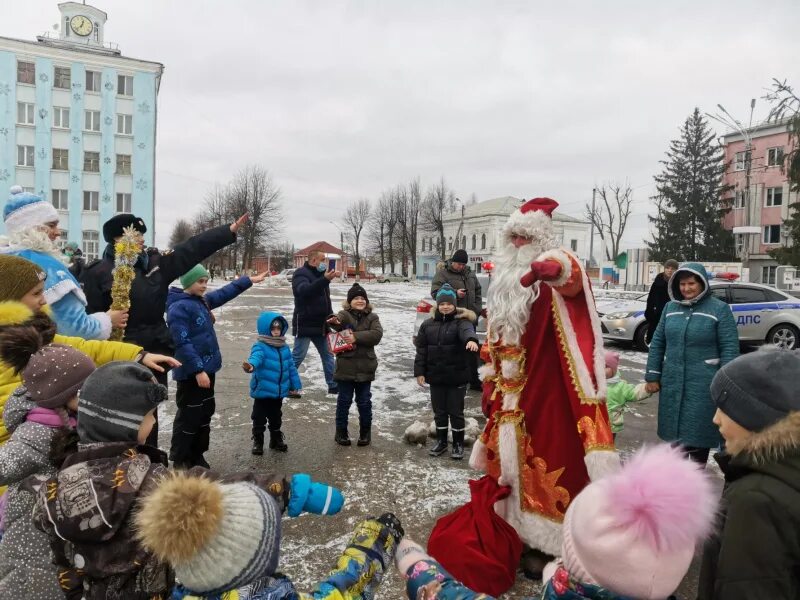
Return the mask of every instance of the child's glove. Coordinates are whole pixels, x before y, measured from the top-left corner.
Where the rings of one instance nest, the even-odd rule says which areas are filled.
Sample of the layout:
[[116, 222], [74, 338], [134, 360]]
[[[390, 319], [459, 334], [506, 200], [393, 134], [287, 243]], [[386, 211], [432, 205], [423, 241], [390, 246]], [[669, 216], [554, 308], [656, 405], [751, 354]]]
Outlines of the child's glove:
[[253, 365], [247, 362], [242, 362], [242, 367], [245, 373], [252, 373], [254, 369]]
[[338, 513], [342, 508], [344, 501], [343, 495], [337, 488], [321, 483], [313, 482], [310, 475], [300, 473], [294, 475], [291, 480], [291, 490], [287, 513], [292, 517], [298, 517], [303, 511], [315, 514], [330, 515]]

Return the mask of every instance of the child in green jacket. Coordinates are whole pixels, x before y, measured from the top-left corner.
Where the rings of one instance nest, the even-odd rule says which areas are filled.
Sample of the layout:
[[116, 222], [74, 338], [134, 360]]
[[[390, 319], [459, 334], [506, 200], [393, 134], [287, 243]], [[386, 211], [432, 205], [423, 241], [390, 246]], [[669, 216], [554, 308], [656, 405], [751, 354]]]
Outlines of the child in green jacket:
[[650, 396], [645, 390], [645, 384], [633, 385], [625, 381], [618, 373], [620, 354], [606, 349], [605, 356], [607, 387], [606, 401], [614, 439], [621, 432], [624, 426], [624, 414], [626, 405], [631, 402], [638, 402]]

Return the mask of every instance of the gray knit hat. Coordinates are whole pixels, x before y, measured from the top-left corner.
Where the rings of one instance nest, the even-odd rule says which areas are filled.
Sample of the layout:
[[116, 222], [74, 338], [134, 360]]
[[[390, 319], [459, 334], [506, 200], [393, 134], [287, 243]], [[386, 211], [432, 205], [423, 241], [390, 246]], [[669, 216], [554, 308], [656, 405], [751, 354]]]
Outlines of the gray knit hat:
[[118, 361], [103, 365], [87, 378], [80, 392], [77, 420], [77, 433], [82, 443], [137, 441], [139, 428], [145, 415], [157, 407], [159, 403], [167, 399], [167, 388], [156, 382], [151, 371], [145, 367], [133, 362]]
[[38, 405], [45, 408], [59, 408], [76, 395], [86, 380], [95, 370], [95, 366], [92, 360], [81, 352], [69, 346], [58, 344], [51, 344], [41, 348], [31, 356], [26, 367], [21, 372], [22, 381], [30, 394], [32, 400]]
[[791, 412], [800, 410], [800, 396], [797, 392], [797, 383], [800, 379], [800, 352], [779, 349], [772, 346], [765, 346], [761, 350], [740, 356], [722, 367], [715, 376], [711, 384], [711, 396], [717, 407], [729, 417], [744, 428], [753, 432], [758, 432], [776, 423], [784, 418]]

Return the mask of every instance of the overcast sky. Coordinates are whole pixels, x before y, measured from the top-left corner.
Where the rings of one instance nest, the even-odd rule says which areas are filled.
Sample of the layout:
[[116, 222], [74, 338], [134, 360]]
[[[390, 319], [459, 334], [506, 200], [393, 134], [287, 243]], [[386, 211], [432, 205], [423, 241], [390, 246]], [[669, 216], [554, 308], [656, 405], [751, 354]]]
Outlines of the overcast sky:
[[[655, 174], [670, 140], [695, 106], [712, 112], [719, 102], [743, 121], [749, 116], [749, 98], [757, 97], [756, 120], [765, 118], [769, 108], [761, 98], [772, 77], [788, 78], [800, 88], [800, 1], [716, 0], [510, 2], [457, 0], [381, 1], [137, 0], [88, 2], [107, 12], [106, 41], [117, 42], [124, 55], [163, 63], [165, 67], [159, 98], [157, 169], [157, 243], [164, 245], [175, 220], [192, 212], [215, 182], [226, 183], [239, 168], [252, 163], [267, 168], [282, 191], [287, 237], [299, 247], [320, 239], [338, 240], [335, 222], [349, 202], [362, 197], [376, 199], [384, 189], [419, 176], [425, 187], [443, 176], [460, 199], [549, 196], [559, 201], [564, 212], [579, 217], [594, 185], [627, 178], [635, 189], [636, 211], [626, 236], [626, 246], [637, 246], [648, 233], [647, 217]], [[1, 0], [0, 35], [31, 40], [58, 22], [57, 2], [50, 0]]]

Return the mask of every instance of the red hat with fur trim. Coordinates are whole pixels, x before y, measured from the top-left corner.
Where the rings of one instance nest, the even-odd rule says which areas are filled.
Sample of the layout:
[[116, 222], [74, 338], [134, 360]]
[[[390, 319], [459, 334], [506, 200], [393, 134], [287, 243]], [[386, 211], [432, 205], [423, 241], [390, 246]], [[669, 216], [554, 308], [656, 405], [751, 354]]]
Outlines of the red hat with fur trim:
[[502, 230], [507, 239], [514, 235], [530, 238], [551, 238], [553, 234], [552, 225], [552, 214], [559, 204], [553, 199], [543, 197], [529, 200], [523, 203], [519, 209], [512, 214]]

